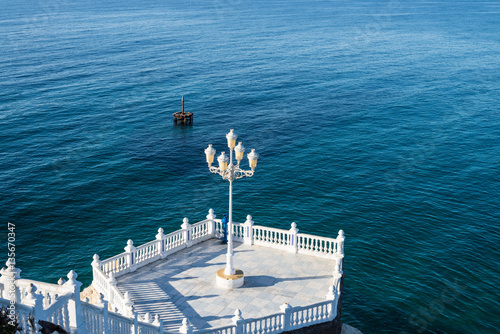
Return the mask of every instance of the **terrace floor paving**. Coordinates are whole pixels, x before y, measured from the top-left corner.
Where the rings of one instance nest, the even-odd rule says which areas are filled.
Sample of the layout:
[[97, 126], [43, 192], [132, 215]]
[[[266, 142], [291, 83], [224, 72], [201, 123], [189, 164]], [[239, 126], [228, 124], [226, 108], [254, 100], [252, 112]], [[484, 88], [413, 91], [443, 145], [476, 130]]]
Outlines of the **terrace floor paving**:
[[281, 250], [234, 242], [234, 259], [235, 267], [245, 272], [245, 282], [243, 287], [232, 290], [226, 290], [215, 286], [216, 271], [225, 267], [227, 245], [222, 245], [218, 239], [211, 239], [196, 245], [185, 249], [117, 278], [117, 287], [123, 293], [128, 291], [136, 309], [141, 315], [149, 311], [151, 315], [159, 314], [164, 323], [164, 332], [177, 333], [183, 318], [188, 318], [196, 330], [229, 325], [236, 309], [240, 309], [244, 318], [257, 318], [280, 312], [279, 306], [287, 302], [292, 306], [303, 306], [323, 301], [332, 282], [332, 277], [335, 261], [302, 254], [297, 254]]

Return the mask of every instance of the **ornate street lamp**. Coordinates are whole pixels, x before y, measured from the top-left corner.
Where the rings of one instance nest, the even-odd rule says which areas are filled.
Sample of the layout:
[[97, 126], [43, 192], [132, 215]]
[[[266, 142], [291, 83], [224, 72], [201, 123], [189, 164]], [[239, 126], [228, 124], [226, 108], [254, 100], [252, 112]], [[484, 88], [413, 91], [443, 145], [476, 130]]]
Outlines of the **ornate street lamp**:
[[[229, 181], [229, 217], [227, 239], [226, 267], [217, 272], [217, 285], [224, 288], [237, 288], [243, 285], [244, 280], [242, 271], [234, 268], [233, 259], [234, 255], [233, 253], [232, 196], [232, 184], [234, 180], [244, 177], [252, 177], [257, 164], [258, 155], [253, 148], [247, 156], [251, 170], [244, 170], [240, 168], [240, 163], [243, 158], [245, 148], [240, 141], [236, 147], [237, 136], [232, 128], [226, 136], [228, 145], [230, 150], [229, 159], [223, 151], [217, 159], [219, 167], [212, 166], [216, 151], [211, 144], [205, 150], [206, 158], [209, 168], [212, 173], [221, 175], [223, 179]], [[235, 151], [235, 158], [238, 164], [233, 164], [233, 151]]]

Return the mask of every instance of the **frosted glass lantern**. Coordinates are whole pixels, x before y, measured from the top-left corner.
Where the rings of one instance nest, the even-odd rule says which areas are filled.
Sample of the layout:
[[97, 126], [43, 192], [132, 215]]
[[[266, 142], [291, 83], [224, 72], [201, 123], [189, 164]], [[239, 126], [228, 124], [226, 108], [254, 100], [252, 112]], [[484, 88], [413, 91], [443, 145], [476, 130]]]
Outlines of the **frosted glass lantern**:
[[212, 144], [210, 144], [204, 151], [206, 155], [206, 160], [209, 165], [209, 166], [213, 163], [214, 159], [214, 154], [215, 156], [216, 151], [212, 146]]
[[219, 164], [219, 168], [221, 171], [225, 171], [227, 169], [228, 161], [229, 160], [227, 156], [225, 156], [225, 152], [221, 152], [221, 154], [217, 159]]
[[236, 160], [237, 160], [239, 164], [240, 162], [243, 158], [245, 148], [243, 147], [242, 142], [238, 142], [240, 143], [235, 147], [235, 154]]
[[237, 135], [234, 133], [234, 129], [230, 129], [230, 131], [226, 136], [229, 148], [232, 149], [235, 147], [236, 143]]
[[249, 165], [252, 170], [252, 172], [255, 168], [257, 164], [257, 160], [259, 156], [255, 151], [255, 149], [252, 149], [250, 153], [247, 156], [247, 157], [249, 160]]

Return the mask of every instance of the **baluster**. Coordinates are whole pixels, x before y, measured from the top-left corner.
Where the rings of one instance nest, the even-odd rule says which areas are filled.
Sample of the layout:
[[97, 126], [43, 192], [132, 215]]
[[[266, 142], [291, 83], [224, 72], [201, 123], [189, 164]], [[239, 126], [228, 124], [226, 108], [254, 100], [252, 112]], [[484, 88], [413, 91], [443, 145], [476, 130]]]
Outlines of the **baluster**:
[[66, 302], [63, 307], [63, 328], [69, 331], [70, 327], [69, 313], [68, 309], [68, 305]]
[[93, 324], [93, 319], [92, 314], [93, 316], [93, 312], [89, 307], [88, 312], [88, 324], [89, 330], [88, 332], [92, 333], [94, 331]]
[[62, 309], [60, 308], [59, 307], [56, 311], [57, 322], [56, 322], [59, 326], [63, 326], [63, 320]]

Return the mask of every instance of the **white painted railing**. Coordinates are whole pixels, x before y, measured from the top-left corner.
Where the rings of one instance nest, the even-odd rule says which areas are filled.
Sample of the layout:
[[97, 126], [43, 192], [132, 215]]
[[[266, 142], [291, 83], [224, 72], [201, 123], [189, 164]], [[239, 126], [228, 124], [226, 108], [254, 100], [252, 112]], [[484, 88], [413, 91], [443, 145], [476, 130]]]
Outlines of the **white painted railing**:
[[20, 278], [20, 270], [15, 268], [12, 263], [8, 260], [6, 269], [0, 270], [2, 284], [9, 286], [9, 290], [14, 293], [3, 296], [2, 301], [8, 301], [8, 306], [19, 316], [19, 320], [23, 328], [27, 328], [27, 318], [29, 315], [33, 316], [35, 325], [40, 320], [48, 321], [58, 325], [68, 331], [72, 329], [78, 330], [82, 327], [80, 301], [80, 291], [81, 283], [75, 280], [77, 276], [74, 271], [70, 271], [67, 276], [69, 280], [65, 283], [61, 278], [58, 284], [52, 284], [30, 280]]
[[158, 250], [158, 246], [159, 246], [157, 241], [152, 241], [147, 243], [136, 248], [137, 249], [133, 252], [134, 262], [136, 264], [141, 264], [141, 266], [143, 266], [152, 262], [155, 260], [157, 260], [160, 253]]
[[114, 277], [114, 273], [112, 272], [109, 273], [109, 277], [105, 275], [101, 269], [102, 267], [101, 263], [98, 256], [94, 254], [94, 260], [92, 263], [93, 275], [93, 279], [92, 284], [96, 290], [103, 294], [105, 300], [109, 301], [114, 308], [120, 313], [125, 314], [129, 312], [129, 308], [133, 305], [132, 301], [126, 296], [121, 293], [116, 286], [116, 281]]
[[236, 242], [244, 242], [245, 233], [244, 228], [244, 224], [238, 223], [233, 223], [233, 241]]
[[117, 313], [108, 311], [108, 302], [104, 300], [102, 307], [97, 306], [86, 302], [82, 302], [82, 312], [86, 333], [102, 333], [125, 334], [155, 334], [162, 333], [163, 324], [157, 316], [151, 324], [150, 319], [144, 318], [140, 320], [137, 312], [133, 313], [132, 317], [127, 317]]
[[209, 239], [213, 237], [213, 222], [209, 220], [205, 220], [194, 224], [193, 224], [191, 228], [192, 240], [196, 240], [196, 243], [198, 243]]
[[[243, 333], [279, 333], [283, 332], [285, 327], [283, 322], [284, 314], [273, 314], [271, 315], [260, 318], [254, 319], [248, 319], [243, 321]], [[239, 333], [238, 331], [235, 333]]]
[[162, 252], [167, 254], [168, 255], [173, 253], [182, 248], [184, 248], [180, 246], [184, 246], [185, 242], [182, 231], [177, 231], [166, 235], [164, 241], [164, 248]]
[[253, 226], [253, 243], [256, 245], [266, 246], [274, 248], [282, 249], [286, 249], [290, 243], [289, 239], [289, 231], [279, 229], [275, 228], [270, 228], [262, 226]]
[[198, 331], [195, 332], [198, 334], [234, 334], [235, 332], [235, 326], [234, 326], [230, 325], [232, 326], [220, 327], [219, 327], [215, 329], [209, 329]]
[[[232, 233], [234, 241], [248, 244], [280, 249], [290, 252], [310, 255], [335, 260], [333, 283], [328, 294], [329, 301], [304, 307], [293, 308], [293, 312], [288, 309], [281, 314], [277, 314], [257, 319], [238, 320], [238, 324], [233, 327], [229, 326], [201, 331], [195, 333], [233, 334], [240, 333], [280, 333], [286, 330], [296, 329], [333, 319], [336, 313], [332, 311], [337, 306], [330, 300], [338, 300], [337, 291], [339, 291], [342, 274], [342, 267], [344, 236], [341, 229], [336, 239], [299, 233], [296, 224], [292, 223], [291, 228], [286, 230], [255, 225], [250, 214], [244, 223], [233, 223]], [[216, 218], [211, 208], [207, 219], [191, 225], [185, 217], [181, 229], [165, 235], [162, 228], [159, 229], [156, 239], [136, 248], [132, 240], [128, 240], [125, 252], [100, 262], [98, 256], [94, 255], [93, 269], [94, 277], [93, 285], [120, 313], [127, 314], [132, 305], [130, 299], [120, 293], [114, 283], [114, 278], [135, 270], [154, 261], [211, 238], [221, 238], [224, 233], [222, 221]], [[189, 325], [185, 325], [187, 329], [189, 334]]]
[[232, 319], [232, 325], [202, 330], [194, 330], [187, 319], [183, 319], [183, 324], [179, 329], [180, 333], [187, 334], [191, 333], [198, 334], [247, 334], [251, 333], [264, 334], [281, 333], [306, 327], [328, 321], [332, 321], [337, 315], [337, 298], [333, 297], [326, 301], [302, 307], [292, 307], [287, 304], [280, 305], [281, 312], [254, 319], [243, 319], [240, 310], [236, 310], [235, 315]]
[[327, 301], [306, 306], [302, 307], [296, 307], [291, 309], [290, 318], [290, 323], [288, 324], [288, 328], [293, 330], [320, 323], [330, 320], [334, 319], [336, 315], [336, 306], [331, 301]]
[[333, 239], [322, 237], [304, 234], [297, 234], [297, 241], [298, 253], [300, 253], [323, 257], [331, 257], [338, 254], [338, 243], [336, 239]]
[[222, 238], [224, 233], [224, 231], [222, 221], [221, 219], [217, 219], [213, 222], [215, 223], [214, 233], [215, 231], [214, 236], [217, 238]]
[[[0, 305], [7, 307], [8, 311], [16, 315], [18, 321], [26, 334], [33, 334], [38, 332], [38, 321], [42, 320], [50, 322], [60, 326], [68, 332], [82, 334], [163, 334], [163, 324], [157, 315], [152, 322], [148, 314], [141, 317], [137, 312], [133, 312], [132, 303], [127, 296], [123, 297], [114, 284], [113, 276], [109, 280], [101, 270], [98, 259], [93, 264], [94, 282], [96, 286], [105, 287], [117, 294], [122, 301], [122, 309], [127, 310], [129, 314], [123, 315], [108, 311], [108, 301], [100, 300], [100, 306], [96, 306], [80, 300], [80, 289], [82, 284], [76, 280], [77, 276], [72, 270], [67, 276], [69, 281], [59, 280], [58, 284], [53, 284], [20, 278], [20, 270], [15, 268], [9, 260], [7, 264], [7, 269], [0, 270], [0, 285], [9, 287], [10, 295], [6, 290], [0, 298]], [[35, 328], [30, 328], [29, 317], [32, 317]], [[120, 305], [119, 301], [115, 300], [115, 304]]]
[[125, 253], [121, 253], [111, 258], [105, 260], [105, 261], [101, 262], [101, 270], [107, 275], [112, 272], [116, 274], [124, 272], [128, 267], [127, 260], [127, 254]]
[[[32, 329], [29, 320], [29, 316], [33, 315], [33, 311], [32, 307], [17, 303], [16, 302], [14, 310], [17, 320], [19, 324], [22, 328], [24, 334], [35, 334], [37, 330], [36, 328]], [[8, 307], [11, 305], [9, 300], [0, 297], [0, 306]]]

